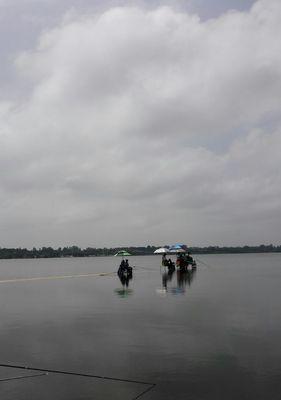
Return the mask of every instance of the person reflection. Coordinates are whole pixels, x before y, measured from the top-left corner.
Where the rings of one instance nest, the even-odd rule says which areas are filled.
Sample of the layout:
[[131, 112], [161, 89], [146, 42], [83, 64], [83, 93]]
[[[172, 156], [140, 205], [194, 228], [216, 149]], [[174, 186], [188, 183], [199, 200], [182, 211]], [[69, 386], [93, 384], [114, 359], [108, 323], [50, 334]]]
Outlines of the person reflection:
[[166, 291], [168, 290], [167, 286], [168, 282], [172, 280], [175, 269], [171, 269], [173, 270], [168, 270], [168, 272], [163, 273], [162, 276], [162, 283], [163, 287]]
[[[184, 294], [185, 293], [185, 289], [187, 285], [190, 286], [194, 278], [196, 273], [196, 269], [189, 270], [185, 270], [183, 271], [179, 269], [175, 272], [175, 268], [172, 268], [166, 272], [165, 271], [162, 275], [162, 292], [169, 293], [176, 295]], [[174, 284], [173, 286], [173, 280], [175, 284], [175, 280], [173, 278], [174, 274], [176, 275], [176, 285]]]
[[195, 276], [196, 272], [195, 268], [191, 270], [188, 270], [184, 271], [178, 270], [177, 273], [177, 279], [178, 287], [182, 289], [185, 288], [186, 285], [190, 286]]
[[132, 274], [128, 275], [130, 274], [124, 274], [124, 273], [122, 274], [118, 273], [118, 276], [123, 286], [128, 287], [129, 285], [129, 283], [132, 278]]

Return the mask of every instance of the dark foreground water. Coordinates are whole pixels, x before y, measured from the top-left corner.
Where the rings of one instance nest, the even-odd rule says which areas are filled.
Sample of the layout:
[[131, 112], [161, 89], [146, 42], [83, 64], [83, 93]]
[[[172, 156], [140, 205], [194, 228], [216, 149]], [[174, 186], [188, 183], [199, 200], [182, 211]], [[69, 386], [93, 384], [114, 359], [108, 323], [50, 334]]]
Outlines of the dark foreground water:
[[[87, 400], [178, 399], [190, 400], [246, 399], [279, 400], [281, 391], [281, 290], [281, 254], [255, 255], [208, 255], [198, 257], [198, 268], [194, 274], [165, 276], [160, 267], [161, 257], [130, 257], [130, 263], [137, 266], [128, 287], [123, 286], [116, 274], [98, 276], [116, 270], [116, 263], [121, 261], [115, 257], [103, 258], [28, 260], [0, 260], [0, 400], [13, 400]], [[102, 376], [114, 379], [101, 379]], [[156, 384], [153, 388], [148, 383]]]

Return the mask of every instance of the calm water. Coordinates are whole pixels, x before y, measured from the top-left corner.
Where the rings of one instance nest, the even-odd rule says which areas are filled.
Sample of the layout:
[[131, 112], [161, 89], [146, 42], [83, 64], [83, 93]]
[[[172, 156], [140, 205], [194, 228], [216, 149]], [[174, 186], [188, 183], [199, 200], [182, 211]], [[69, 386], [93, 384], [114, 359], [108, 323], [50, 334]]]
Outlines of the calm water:
[[[281, 391], [281, 318], [281, 254], [251, 255], [213, 255], [197, 256], [198, 266], [196, 273], [183, 276], [176, 273], [171, 277], [163, 275], [160, 265], [161, 257], [130, 257], [130, 264], [137, 266], [128, 287], [123, 286], [116, 274], [98, 276], [93, 274], [116, 272], [118, 260], [114, 257], [105, 258], [28, 260], [0, 260], [0, 400], [45, 399], [64, 400], [97, 399], [132, 400], [148, 389], [148, 385], [120, 381], [96, 379], [88, 377], [19, 369], [5, 367], [10, 365], [94, 375], [156, 383], [155, 387], [139, 398], [148, 400], [185, 399], [203, 400], [234, 399], [260, 399], [279, 400]], [[2, 380], [16, 377], [21, 379]]]

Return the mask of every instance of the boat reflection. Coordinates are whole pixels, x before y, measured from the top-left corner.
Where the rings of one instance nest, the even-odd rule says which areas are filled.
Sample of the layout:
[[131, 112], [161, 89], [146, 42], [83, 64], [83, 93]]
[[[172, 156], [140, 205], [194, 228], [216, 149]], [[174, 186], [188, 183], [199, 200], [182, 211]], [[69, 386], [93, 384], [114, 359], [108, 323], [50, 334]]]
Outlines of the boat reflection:
[[162, 288], [156, 291], [161, 295], [169, 294], [176, 295], [185, 294], [187, 286], [191, 286], [193, 280], [194, 280], [196, 273], [196, 268], [191, 270], [181, 271], [180, 270], [169, 272], [164, 272], [162, 275]]
[[119, 273], [117, 274], [123, 287], [128, 287], [129, 285], [129, 283], [132, 279], [132, 274], [123, 273]]
[[196, 274], [196, 269], [191, 269], [193, 270], [181, 271], [177, 271], [177, 279], [178, 287], [180, 288], [184, 288], [187, 286], [185, 285], [191, 286], [191, 284]]
[[129, 283], [132, 279], [133, 275], [132, 274], [122, 273], [118, 273], [117, 275], [123, 287], [121, 288], [115, 289], [115, 293], [120, 297], [125, 298], [123, 297], [127, 297], [133, 293], [133, 290], [129, 288]]

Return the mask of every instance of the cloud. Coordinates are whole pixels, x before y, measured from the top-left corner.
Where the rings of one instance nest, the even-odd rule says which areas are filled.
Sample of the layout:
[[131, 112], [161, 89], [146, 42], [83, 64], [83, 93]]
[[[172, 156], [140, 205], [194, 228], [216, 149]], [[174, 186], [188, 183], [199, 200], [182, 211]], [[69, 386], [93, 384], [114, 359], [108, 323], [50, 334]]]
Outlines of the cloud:
[[59, 245], [68, 242], [83, 245], [109, 245], [155, 243], [168, 243], [177, 240], [190, 242], [194, 245], [252, 243], [267, 241], [278, 242], [280, 228], [275, 216], [280, 214], [280, 135], [281, 55], [279, 42], [281, 5], [279, 1], [256, 1], [250, 12], [229, 12], [215, 19], [202, 22], [197, 16], [165, 6], [150, 10], [139, 7], [112, 8], [92, 15], [68, 14], [57, 27], [42, 34], [35, 50], [21, 53], [16, 60], [18, 75], [32, 89], [17, 102], [3, 101], [0, 105], [1, 181], [0, 192], [2, 229], [7, 233], [1, 241], [9, 245]]

